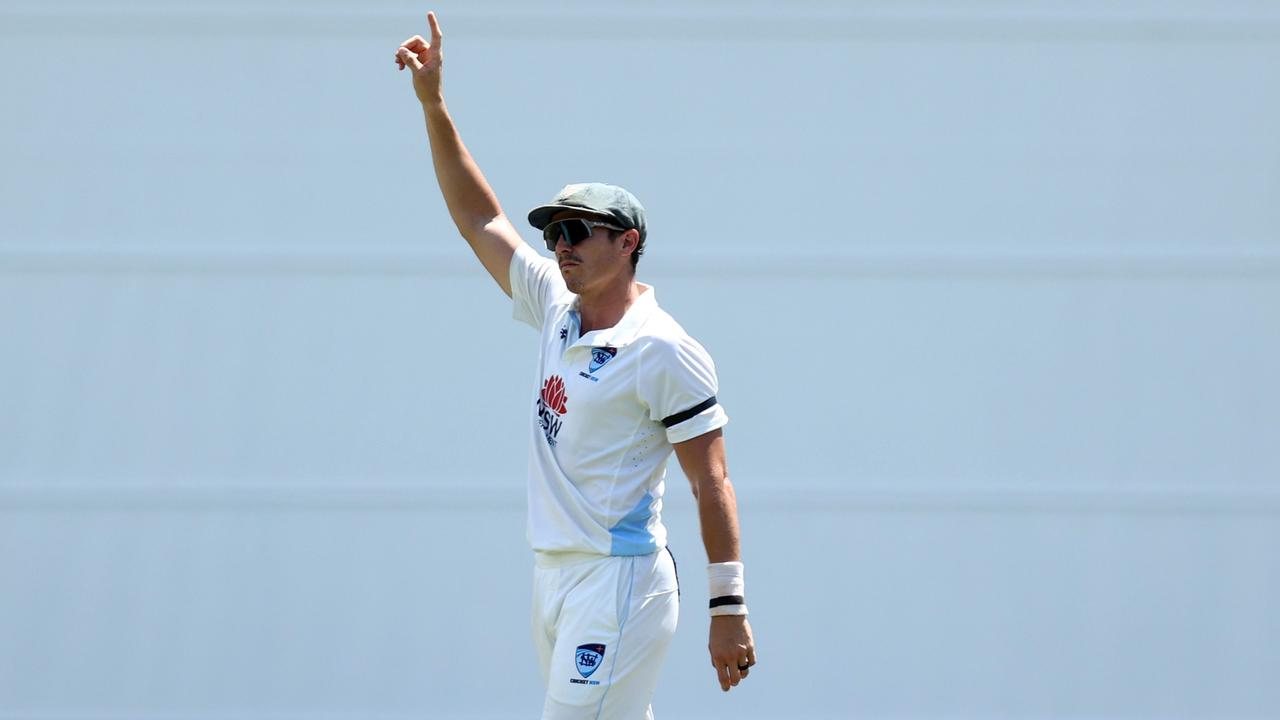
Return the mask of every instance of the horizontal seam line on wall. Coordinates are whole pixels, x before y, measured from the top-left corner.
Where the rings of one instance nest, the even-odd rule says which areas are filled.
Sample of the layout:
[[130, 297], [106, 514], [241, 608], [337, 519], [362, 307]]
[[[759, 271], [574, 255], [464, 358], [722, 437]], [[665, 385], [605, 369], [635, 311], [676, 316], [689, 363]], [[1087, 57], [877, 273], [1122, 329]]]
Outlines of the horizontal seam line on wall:
[[[942, 486], [909, 488], [879, 487], [846, 488], [817, 486], [757, 489], [740, 482], [738, 499], [744, 510], [759, 508], [811, 511], [999, 513], [1249, 515], [1280, 516], [1280, 488], [1191, 489], [1187, 488], [1069, 488], [1035, 489], [1000, 487], [951, 488]], [[184, 488], [138, 485], [66, 486], [62, 487], [6, 485], [0, 488], [0, 511], [89, 511], [193, 512], [212, 511], [426, 512], [438, 510], [521, 510], [525, 502], [524, 483], [518, 482], [505, 487], [380, 485], [357, 488], [298, 486], [285, 488], [223, 487]]]
[[[571, 12], [524, 13], [516, 6], [488, 12], [456, 11], [443, 21], [461, 38], [536, 37], [540, 28], [591, 29], [591, 37], [647, 42], [658, 36], [669, 42], [723, 40], [757, 41], [763, 31], [772, 41], [843, 42], [943, 41], [1015, 44], [1033, 42], [1167, 44], [1280, 42], [1280, 18], [1268, 13], [1152, 14], [1148, 15], [984, 12], [952, 13], [813, 12], [801, 9], [784, 17], [762, 12], [751, 16], [717, 11], [659, 10], [604, 12], [581, 6]], [[31, 6], [0, 11], [0, 36], [91, 34], [103, 40], [115, 36], [171, 36], [274, 37], [316, 34], [381, 35], [407, 21], [422, 25], [420, 14], [396, 9], [325, 12], [299, 5], [298, 12], [264, 11], [247, 7], [225, 10], [214, 6], [176, 11], [171, 7], [102, 9], [91, 6], [50, 11]]]
[[[1250, 250], [1216, 252], [1111, 252], [1037, 253], [985, 250], [970, 252], [862, 252], [765, 255], [726, 249], [722, 255], [702, 254], [645, 258], [643, 269], [667, 275], [800, 275], [804, 276], [889, 275], [1116, 275], [1197, 276], [1280, 275], [1280, 251]], [[468, 255], [395, 251], [367, 252], [279, 251], [247, 251], [47, 250], [12, 248], [0, 250], [0, 274], [21, 275], [60, 274], [231, 275], [302, 275], [443, 276], [471, 274], [480, 268], [476, 260]]]

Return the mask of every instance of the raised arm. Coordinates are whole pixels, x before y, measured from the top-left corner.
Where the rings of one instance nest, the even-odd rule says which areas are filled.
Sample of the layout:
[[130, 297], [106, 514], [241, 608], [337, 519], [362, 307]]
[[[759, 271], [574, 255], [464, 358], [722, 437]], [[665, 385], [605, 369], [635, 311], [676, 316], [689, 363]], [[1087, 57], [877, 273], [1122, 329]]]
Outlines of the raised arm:
[[[756, 664], [756, 654], [751, 628], [746, 615], [745, 601], [741, 596], [741, 570], [736, 497], [728, 475], [722, 430], [717, 429], [673, 446], [682, 468], [689, 480], [697, 503], [703, 539], [710, 565], [709, 572], [736, 574], [737, 602], [740, 606], [730, 614], [719, 614], [713, 607], [709, 637], [709, 652], [722, 689], [728, 691], [749, 674], [749, 668]], [[711, 577], [713, 599], [718, 594], [716, 577]], [[719, 607], [724, 611], [729, 612], [727, 605]]]
[[399, 70], [410, 69], [414, 88], [423, 110], [436, 177], [452, 219], [483, 265], [507, 295], [511, 295], [509, 272], [512, 256], [522, 240], [502, 210], [496, 196], [466, 148], [446, 108], [442, 92], [442, 33], [434, 13], [427, 13], [432, 38], [429, 43], [420, 36], [415, 36], [402, 43], [396, 52], [396, 62]]

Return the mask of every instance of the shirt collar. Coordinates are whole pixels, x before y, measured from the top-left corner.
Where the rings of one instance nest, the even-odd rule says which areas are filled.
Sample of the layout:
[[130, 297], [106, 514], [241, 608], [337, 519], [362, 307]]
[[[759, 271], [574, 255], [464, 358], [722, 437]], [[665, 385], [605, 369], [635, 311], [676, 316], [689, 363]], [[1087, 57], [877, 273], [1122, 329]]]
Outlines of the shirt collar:
[[[592, 331], [581, 336], [569, 347], [622, 347], [631, 343], [657, 307], [656, 292], [652, 286], [641, 284], [642, 293], [627, 310], [615, 326]], [[575, 296], [572, 307], [574, 312], [579, 314], [580, 324], [580, 298]]]

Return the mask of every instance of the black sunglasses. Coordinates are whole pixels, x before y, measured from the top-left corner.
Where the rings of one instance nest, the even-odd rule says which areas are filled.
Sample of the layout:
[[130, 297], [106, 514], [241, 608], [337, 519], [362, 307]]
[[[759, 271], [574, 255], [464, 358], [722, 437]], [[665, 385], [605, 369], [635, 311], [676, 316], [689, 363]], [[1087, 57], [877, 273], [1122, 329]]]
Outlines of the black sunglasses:
[[596, 228], [602, 227], [621, 232], [625, 229], [606, 223], [579, 218], [569, 218], [550, 223], [543, 229], [544, 239], [549, 250], [553, 252], [559, 240], [562, 236], [570, 246], [574, 246], [590, 237]]

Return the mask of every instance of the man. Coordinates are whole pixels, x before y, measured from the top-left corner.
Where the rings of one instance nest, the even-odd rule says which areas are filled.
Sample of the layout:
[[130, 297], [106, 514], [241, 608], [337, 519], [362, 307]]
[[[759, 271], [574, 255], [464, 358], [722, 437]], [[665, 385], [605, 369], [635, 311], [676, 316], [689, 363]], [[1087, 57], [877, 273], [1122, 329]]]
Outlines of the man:
[[542, 332], [539, 374], [531, 407], [528, 536], [535, 553], [533, 635], [547, 689], [542, 718], [653, 718], [650, 703], [662, 660], [675, 630], [678, 607], [677, 578], [660, 516], [665, 466], [673, 449], [691, 483], [698, 505], [711, 588], [710, 655], [723, 691], [739, 684], [756, 661], [744, 597], [735, 494], [727, 475], [722, 429], [728, 418], [716, 400], [716, 371], [706, 351], [657, 305], [653, 288], [634, 279], [647, 234], [643, 208], [629, 191], [597, 183], [566, 186], [551, 203], [534, 209], [528, 216], [559, 263], [544, 259], [523, 242], [461, 140], [443, 101], [441, 31], [434, 14], [429, 12], [430, 43], [418, 35], [405, 41], [396, 52], [397, 67], [411, 70], [415, 92], [423, 108], [436, 176], [452, 219], [487, 271], [515, 303], [514, 316]]

